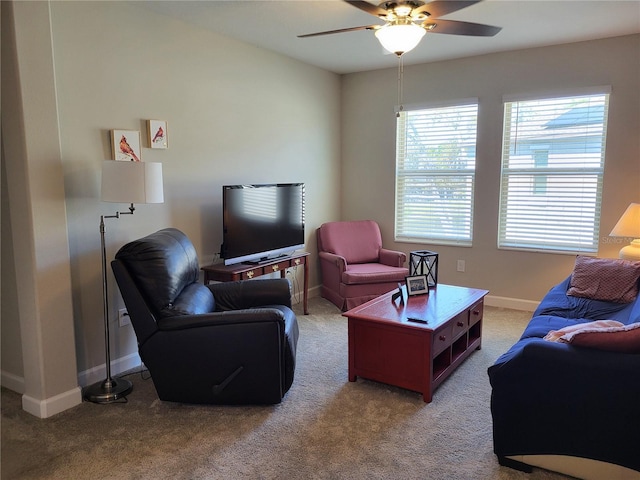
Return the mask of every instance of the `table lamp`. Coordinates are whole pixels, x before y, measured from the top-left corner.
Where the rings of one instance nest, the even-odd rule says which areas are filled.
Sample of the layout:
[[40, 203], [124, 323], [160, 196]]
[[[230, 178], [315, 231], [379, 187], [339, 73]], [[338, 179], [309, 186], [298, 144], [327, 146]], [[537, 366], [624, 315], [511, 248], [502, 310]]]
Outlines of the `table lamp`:
[[111, 403], [124, 398], [131, 392], [133, 387], [131, 382], [125, 379], [112, 379], [110, 361], [109, 322], [106, 258], [104, 218], [118, 218], [122, 214], [133, 214], [135, 210], [134, 203], [164, 203], [163, 195], [162, 164], [154, 162], [131, 162], [108, 160], [102, 163], [102, 180], [101, 193], [102, 201], [116, 203], [130, 203], [129, 212], [118, 212], [114, 215], [101, 215], [100, 222], [102, 261], [103, 313], [105, 341], [106, 369], [106, 379], [85, 388], [83, 395], [85, 400], [97, 403]]
[[610, 234], [611, 237], [624, 237], [632, 239], [631, 243], [622, 248], [619, 253], [619, 258], [634, 261], [640, 261], [640, 203], [631, 203], [616, 224]]

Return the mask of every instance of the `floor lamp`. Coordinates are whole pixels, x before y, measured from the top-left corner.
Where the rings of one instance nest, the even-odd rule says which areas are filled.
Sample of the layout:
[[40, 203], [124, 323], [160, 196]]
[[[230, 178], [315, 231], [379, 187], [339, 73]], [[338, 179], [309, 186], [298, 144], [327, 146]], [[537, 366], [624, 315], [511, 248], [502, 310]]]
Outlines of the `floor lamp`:
[[133, 214], [135, 210], [134, 203], [163, 203], [162, 164], [153, 162], [130, 162], [110, 160], [102, 162], [102, 182], [101, 193], [102, 201], [117, 203], [130, 203], [129, 212], [118, 212], [114, 215], [101, 215], [100, 222], [102, 265], [103, 310], [106, 363], [106, 379], [86, 387], [83, 396], [85, 400], [97, 403], [111, 403], [123, 398], [131, 392], [133, 387], [131, 382], [125, 379], [112, 379], [111, 374], [110, 345], [106, 255], [104, 218], [118, 218], [124, 214]]

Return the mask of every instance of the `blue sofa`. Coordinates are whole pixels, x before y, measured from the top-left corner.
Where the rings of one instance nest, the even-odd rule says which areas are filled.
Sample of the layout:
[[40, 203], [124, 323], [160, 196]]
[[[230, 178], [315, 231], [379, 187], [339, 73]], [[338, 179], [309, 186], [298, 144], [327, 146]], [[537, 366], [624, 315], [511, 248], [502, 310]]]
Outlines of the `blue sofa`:
[[[520, 339], [487, 370], [492, 388], [491, 403], [494, 449], [500, 464], [525, 471], [535, 466], [557, 471], [580, 478], [640, 478], [640, 343], [640, 328], [635, 328], [640, 320], [640, 296], [627, 304], [569, 295], [572, 275], [551, 289], [538, 306]], [[637, 350], [630, 354], [628, 342], [622, 352], [615, 345], [577, 346], [572, 343], [553, 342], [543, 339], [552, 331], [604, 319], [618, 321], [632, 329]]]

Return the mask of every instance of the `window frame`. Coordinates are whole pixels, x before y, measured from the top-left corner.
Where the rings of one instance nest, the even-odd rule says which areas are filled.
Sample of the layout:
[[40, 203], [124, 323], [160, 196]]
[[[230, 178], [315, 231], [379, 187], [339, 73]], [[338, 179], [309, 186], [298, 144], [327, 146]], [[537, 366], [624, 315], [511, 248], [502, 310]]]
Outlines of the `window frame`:
[[[394, 238], [396, 242], [423, 244], [450, 245], [470, 247], [473, 241], [474, 208], [475, 198], [475, 183], [477, 164], [477, 144], [479, 109], [479, 98], [468, 98], [441, 102], [433, 102], [408, 105], [397, 109], [396, 136], [395, 195], [394, 218]], [[460, 109], [463, 120], [468, 121], [472, 117], [472, 155], [460, 156], [456, 159], [466, 158], [467, 164], [466, 168], [416, 169], [404, 168], [407, 157], [407, 131], [410, 127], [408, 116], [416, 112], [425, 112], [431, 110], [437, 115], [453, 109]], [[444, 229], [432, 228], [434, 232], [448, 232], [444, 235], [432, 234], [418, 234], [417, 230], [410, 231], [412, 223], [416, 225], [415, 221], [404, 221], [409, 216], [406, 209], [407, 187], [407, 180], [413, 179], [423, 183], [422, 188], [429, 189], [428, 184], [430, 179], [431, 189], [437, 189], [438, 180], [457, 179], [466, 186], [456, 191], [462, 193], [462, 207], [454, 206], [455, 201], [448, 202], [449, 210], [448, 228]], [[419, 209], [429, 210], [430, 201], [416, 202]], [[466, 226], [466, 230], [458, 230], [451, 226], [456, 223]], [[468, 150], [470, 142], [462, 142], [462, 150]], [[435, 215], [430, 215], [427, 224], [431, 225], [435, 220]], [[434, 140], [433, 136], [425, 140]], [[441, 148], [443, 144], [438, 144], [437, 148]], [[437, 205], [431, 209], [438, 209]]]
[[[503, 129], [500, 182], [500, 198], [498, 208], [497, 248], [501, 250], [513, 250], [565, 254], [597, 254], [599, 246], [600, 223], [606, 154], [606, 145], [608, 125], [608, 114], [611, 90], [608, 85], [590, 88], [542, 94], [533, 94], [518, 96], [504, 96], [503, 101]], [[590, 166], [585, 153], [580, 153], [584, 165], [569, 166], [570, 160], [563, 160], [568, 164], [562, 168], [550, 164], [549, 153], [544, 160], [539, 151], [531, 155], [532, 166], [528, 168], [512, 168], [509, 162], [518, 155], [511, 155], [512, 135], [510, 125], [521, 126], [512, 122], [512, 114], [508, 112], [509, 105], [521, 104], [526, 108], [528, 102], [560, 102], [603, 96], [602, 123], [593, 124], [587, 123], [583, 130], [575, 133], [576, 139], [581, 135], [585, 138], [583, 146], [586, 152], [589, 135], [593, 133], [587, 125], [601, 125], [601, 133], [598, 137], [600, 146], [598, 165]], [[541, 222], [538, 227], [541, 233], [537, 238], [531, 232], [528, 241], [524, 239], [526, 233], [534, 231], [532, 227], [522, 229], [520, 240], [512, 233], [511, 238], [506, 230], [514, 227], [515, 223], [507, 210], [510, 198], [514, 202], [524, 197], [524, 193], [509, 194], [509, 181], [519, 175], [523, 178], [528, 175], [532, 178], [531, 198], [545, 199], [550, 185], [556, 182], [555, 191], [558, 198], [563, 177], [567, 189], [574, 188], [576, 193], [572, 196], [567, 195], [562, 201], [557, 199], [545, 202], [550, 211], [549, 215], [530, 215], [530, 222]], [[567, 232], [560, 232], [560, 222], [565, 219], [558, 213], [563, 201], [567, 207], [567, 224], [572, 226]], [[585, 203], [587, 199], [589, 208], [575, 218], [571, 217], [571, 211], [579, 210]], [[558, 158], [562, 155], [569, 157], [573, 152], [568, 148], [555, 153]], [[582, 184], [582, 193], [576, 188]], [[566, 124], [571, 128], [579, 124]], [[594, 193], [587, 193], [588, 186]], [[535, 207], [534, 201], [528, 206]], [[556, 163], [563, 163], [556, 158]]]

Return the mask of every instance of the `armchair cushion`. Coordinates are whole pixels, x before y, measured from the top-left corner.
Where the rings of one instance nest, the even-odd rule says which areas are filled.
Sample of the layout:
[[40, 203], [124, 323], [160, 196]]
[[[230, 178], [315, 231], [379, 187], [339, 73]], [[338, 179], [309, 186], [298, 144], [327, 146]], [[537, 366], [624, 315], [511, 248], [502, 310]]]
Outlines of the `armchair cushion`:
[[380, 264], [364, 263], [366, 264], [351, 264], [341, 276], [342, 283], [347, 284], [367, 284], [391, 282], [403, 282], [407, 274], [406, 268], [386, 266], [382, 270]]
[[322, 225], [319, 233], [323, 250], [344, 257], [348, 263], [371, 263], [379, 261], [380, 251], [382, 247], [382, 239], [378, 225], [374, 222], [370, 220], [364, 220], [362, 221], [330, 222]]

